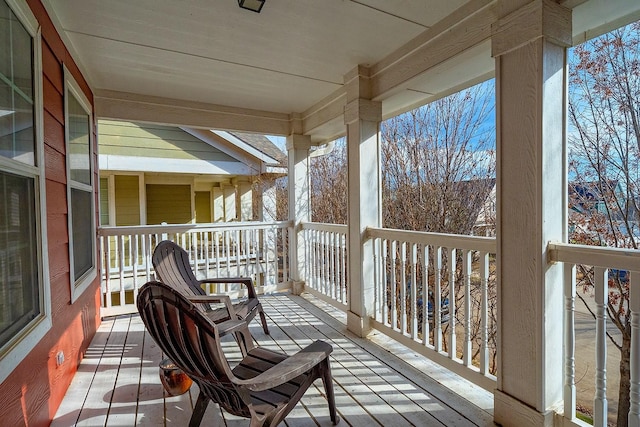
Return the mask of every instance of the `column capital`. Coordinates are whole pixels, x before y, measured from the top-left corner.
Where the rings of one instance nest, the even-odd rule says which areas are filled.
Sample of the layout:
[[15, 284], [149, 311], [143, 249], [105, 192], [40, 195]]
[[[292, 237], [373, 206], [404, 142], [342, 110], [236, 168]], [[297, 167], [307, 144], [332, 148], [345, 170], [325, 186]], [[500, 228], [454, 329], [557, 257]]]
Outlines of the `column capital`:
[[541, 37], [559, 46], [568, 47], [572, 46], [572, 19], [571, 10], [551, 0], [535, 0], [501, 18], [492, 25], [492, 56], [496, 57], [514, 50]]
[[380, 102], [360, 98], [351, 101], [345, 106], [344, 115], [344, 119], [345, 125], [361, 120], [373, 122], [382, 122], [382, 107]]
[[363, 65], [358, 65], [343, 76], [344, 85], [347, 97], [347, 102], [350, 102], [356, 99], [362, 98], [371, 99], [370, 69]]
[[308, 150], [312, 147], [311, 139], [311, 135], [292, 134], [286, 137], [286, 147], [287, 151], [294, 149]]

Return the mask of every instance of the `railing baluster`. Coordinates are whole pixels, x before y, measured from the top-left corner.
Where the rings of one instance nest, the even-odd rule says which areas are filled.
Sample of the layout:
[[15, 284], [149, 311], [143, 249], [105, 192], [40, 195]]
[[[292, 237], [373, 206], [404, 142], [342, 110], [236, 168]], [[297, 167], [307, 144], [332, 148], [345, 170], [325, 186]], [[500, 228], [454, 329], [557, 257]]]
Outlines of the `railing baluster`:
[[572, 264], [564, 264], [564, 295], [565, 299], [564, 324], [564, 351], [565, 363], [564, 394], [564, 417], [570, 420], [574, 420], [576, 416], [575, 359], [575, 324], [576, 270], [576, 266]]
[[[456, 259], [457, 253], [456, 248], [448, 248], [448, 271], [449, 293], [448, 297], [449, 301], [449, 346], [448, 348], [449, 358], [453, 359], [457, 357], [456, 339], [456, 323], [455, 290]], [[437, 300], [436, 305], [440, 305], [440, 300]]]
[[120, 284], [119, 293], [120, 299], [119, 306], [123, 306], [125, 303], [125, 285], [124, 281], [125, 263], [125, 240], [123, 236], [117, 236], [117, 242], [119, 249], [119, 254], [118, 263], [120, 272], [119, 273], [119, 286]]
[[416, 297], [418, 284], [417, 281], [417, 246], [414, 242], [411, 246], [411, 277], [410, 300], [410, 308], [411, 306], [410, 315], [410, 330], [411, 338], [415, 340], [417, 336], [417, 301]]
[[472, 353], [471, 330], [471, 318], [472, 320], [471, 311], [472, 307], [471, 300], [471, 275], [472, 253], [468, 250], [464, 250], [462, 258], [463, 262], [462, 269], [463, 269], [464, 291], [464, 311], [465, 315], [464, 322], [464, 335], [463, 358], [463, 362], [465, 366], [472, 366]]
[[640, 272], [634, 271], [629, 273], [629, 305], [631, 313], [631, 346], [630, 369], [630, 408], [628, 418], [628, 423], [629, 427], [640, 427], [640, 291], [639, 287], [640, 283]]
[[106, 236], [101, 239], [104, 243], [103, 244], [104, 250], [103, 248], [104, 265], [106, 266], [105, 271], [105, 282], [103, 299], [102, 304], [106, 306], [106, 308], [111, 308], [112, 304], [111, 293], [111, 272], [110, 274], [111, 266], [111, 247], [110, 243], [111, 239], [111, 236]]
[[402, 334], [407, 334], [407, 311], [406, 304], [407, 300], [406, 296], [407, 286], [407, 279], [406, 281], [407, 274], [406, 270], [407, 258], [406, 256], [407, 246], [406, 242], [402, 241], [400, 245], [400, 269], [401, 273], [400, 284], [401, 284], [400, 291], [400, 330]]
[[381, 310], [381, 320], [382, 324], [387, 325], [389, 316], [388, 318], [389, 313], [388, 306], [389, 303], [388, 298], [389, 293], [388, 290], [389, 283], [387, 271], [388, 261], [388, 248], [387, 239], [380, 239], [382, 247], [381, 250], [381, 280], [380, 284], [381, 302], [382, 305]]
[[132, 278], [133, 288], [133, 300], [136, 301], [138, 293], [139, 284], [138, 283], [138, 261], [139, 257], [138, 250], [138, 241], [139, 235], [132, 235], [131, 244], [132, 268], [133, 274]]
[[594, 267], [596, 314], [596, 392], [594, 402], [594, 426], [607, 427], [607, 416], [608, 404], [606, 394], [606, 365], [607, 361], [606, 336], [606, 327], [607, 313], [606, 308], [608, 300], [608, 283], [607, 278], [608, 270], [600, 267]]
[[390, 282], [391, 288], [390, 303], [391, 321], [391, 325], [392, 329], [396, 330], [398, 326], [397, 307], [397, 279], [396, 274], [397, 252], [397, 240], [391, 241], [390, 262], [391, 270], [390, 268], [391, 278]]
[[442, 260], [442, 247], [436, 246], [434, 254], [434, 284], [432, 308], [433, 308], [433, 314], [434, 346], [437, 352], [442, 352], [442, 334], [440, 302], [441, 300], [441, 282]]
[[421, 307], [422, 317], [422, 332], [423, 336], [422, 341], [424, 345], [429, 345], [429, 333], [428, 310], [428, 304], [429, 298], [428, 294], [429, 290], [429, 285], [428, 281], [429, 273], [429, 246], [424, 244], [423, 249], [423, 270], [422, 293], [422, 303]]
[[489, 372], [489, 358], [488, 335], [488, 288], [489, 266], [489, 254], [486, 252], [479, 252], [480, 275], [481, 297], [481, 306], [480, 321], [481, 333], [480, 366], [480, 373], [486, 376]]

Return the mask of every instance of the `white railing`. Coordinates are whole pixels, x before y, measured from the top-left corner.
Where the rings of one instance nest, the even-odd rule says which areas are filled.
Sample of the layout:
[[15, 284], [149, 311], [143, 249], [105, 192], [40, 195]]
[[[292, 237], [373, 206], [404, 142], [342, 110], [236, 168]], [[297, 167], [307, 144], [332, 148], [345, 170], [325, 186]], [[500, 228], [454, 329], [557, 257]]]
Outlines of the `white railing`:
[[305, 252], [304, 256], [305, 264], [305, 289], [326, 301], [341, 308], [346, 310], [348, 306], [347, 281], [347, 252], [346, 243], [347, 225], [312, 223], [303, 223], [301, 233], [304, 242]]
[[454, 235], [373, 228], [368, 228], [367, 237], [374, 240], [374, 251], [376, 258], [374, 309], [373, 327], [489, 391], [496, 388], [496, 379], [494, 375], [496, 348], [496, 305], [495, 262], [496, 242], [494, 238]]
[[261, 223], [257, 222], [237, 222], [231, 223], [139, 226], [115, 227], [101, 227], [98, 232], [102, 257], [101, 269], [102, 279], [102, 316], [135, 311], [135, 300], [139, 288], [146, 282], [155, 278], [151, 258], [157, 242], [168, 239], [176, 242], [188, 252], [197, 278], [248, 276], [253, 278], [259, 293], [271, 292], [289, 287], [289, 251], [291, 223], [286, 222]]
[[[565, 367], [564, 390], [564, 415], [567, 420], [576, 421], [576, 406], [575, 349], [576, 337], [575, 318], [576, 306], [575, 302], [577, 278], [592, 269], [594, 287], [595, 343], [595, 394], [593, 398], [593, 426], [608, 426], [607, 375], [606, 365], [607, 361], [607, 308], [609, 297], [620, 298], [618, 290], [610, 284], [609, 268], [625, 272], [625, 280], [628, 284], [628, 306], [631, 316], [631, 384], [629, 420], [629, 426], [640, 426], [640, 280], [640, 251], [634, 250], [555, 243], [549, 243], [548, 248], [550, 262], [564, 262], [564, 294], [565, 300], [564, 349]], [[578, 276], [575, 272], [578, 266], [582, 267]]]

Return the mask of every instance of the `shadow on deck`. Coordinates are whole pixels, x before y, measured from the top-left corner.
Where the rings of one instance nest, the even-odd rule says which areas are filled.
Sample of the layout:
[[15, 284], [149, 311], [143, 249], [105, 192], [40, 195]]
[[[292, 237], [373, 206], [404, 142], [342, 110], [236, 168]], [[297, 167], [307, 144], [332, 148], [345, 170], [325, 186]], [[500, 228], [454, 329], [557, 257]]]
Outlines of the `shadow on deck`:
[[[260, 297], [268, 318], [271, 336], [265, 335], [256, 320], [251, 325], [251, 331], [259, 345], [291, 354], [317, 339], [328, 341], [334, 348], [331, 358], [337, 406], [342, 426], [492, 426], [493, 395], [466, 381], [378, 333], [374, 332], [369, 339], [361, 339], [346, 331], [346, 314], [308, 295], [301, 297], [283, 294]], [[113, 317], [104, 319], [51, 425], [55, 427], [75, 425], [82, 426], [187, 425], [197, 397], [197, 385], [183, 396], [171, 397], [164, 394], [158, 375], [158, 364], [162, 358], [161, 351], [146, 332], [138, 314]], [[317, 381], [285, 420], [287, 426], [331, 425], [321, 382]], [[247, 426], [249, 421], [221, 412], [217, 405], [210, 405], [201, 425]], [[240, 353], [231, 339], [225, 345], [231, 359], [239, 359]]]

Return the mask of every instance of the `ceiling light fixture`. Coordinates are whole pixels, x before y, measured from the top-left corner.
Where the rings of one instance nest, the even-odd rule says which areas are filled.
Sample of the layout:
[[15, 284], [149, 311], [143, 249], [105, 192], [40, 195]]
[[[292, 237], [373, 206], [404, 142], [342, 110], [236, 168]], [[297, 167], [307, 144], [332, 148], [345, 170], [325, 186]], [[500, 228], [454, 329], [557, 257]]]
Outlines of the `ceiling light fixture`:
[[266, 0], [238, 0], [239, 7], [249, 10], [259, 13], [260, 13], [261, 10]]

